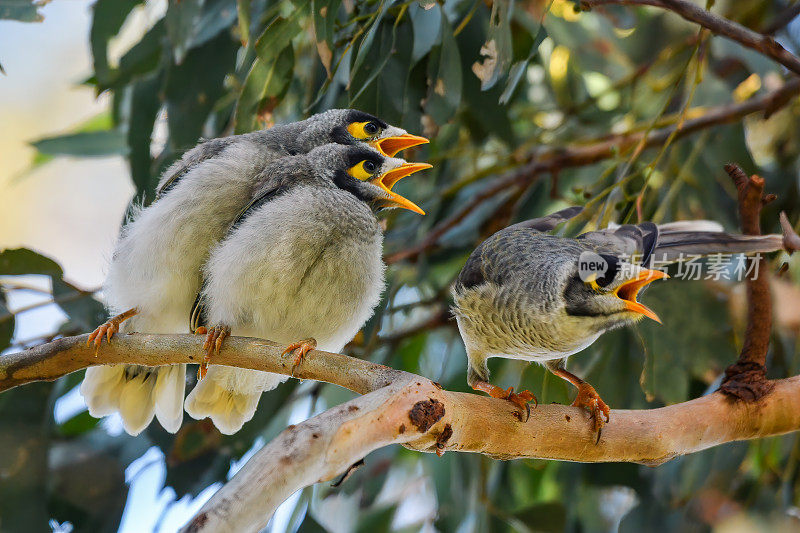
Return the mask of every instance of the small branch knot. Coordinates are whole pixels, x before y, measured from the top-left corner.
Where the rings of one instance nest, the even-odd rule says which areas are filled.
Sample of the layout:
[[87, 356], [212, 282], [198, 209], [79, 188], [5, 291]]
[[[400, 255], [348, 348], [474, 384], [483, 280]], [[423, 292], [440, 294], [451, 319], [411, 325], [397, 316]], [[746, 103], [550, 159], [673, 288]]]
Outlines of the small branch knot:
[[758, 362], [746, 361], [741, 360], [728, 367], [725, 371], [725, 377], [718, 390], [723, 393], [737, 400], [745, 401], [749, 402], [756, 401], [767, 395], [773, 389], [773, 385], [766, 377], [766, 367]]

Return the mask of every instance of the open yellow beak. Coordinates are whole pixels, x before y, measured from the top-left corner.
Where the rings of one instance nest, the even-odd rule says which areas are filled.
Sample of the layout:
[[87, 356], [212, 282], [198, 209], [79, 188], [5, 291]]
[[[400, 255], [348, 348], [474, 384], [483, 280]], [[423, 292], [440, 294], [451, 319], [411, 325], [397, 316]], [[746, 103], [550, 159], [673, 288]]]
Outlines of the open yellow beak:
[[625, 282], [614, 291], [614, 295], [623, 300], [627, 310], [641, 314], [656, 321], [660, 324], [662, 323], [660, 319], [655, 312], [637, 301], [637, 295], [642, 288], [655, 280], [668, 278], [669, 276], [663, 271], [643, 269], [636, 278]]
[[431, 142], [426, 138], [409, 134], [402, 134], [404, 135], [383, 138], [369, 143], [372, 147], [376, 149], [384, 155], [388, 157], [393, 157], [402, 150], [415, 146]]
[[400, 166], [370, 180], [371, 183], [380, 187], [386, 195], [387, 201], [395, 205], [415, 212], [424, 215], [424, 211], [414, 203], [407, 199], [391, 191], [392, 187], [401, 179], [416, 172], [430, 168], [433, 166], [426, 163], [405, 163]]

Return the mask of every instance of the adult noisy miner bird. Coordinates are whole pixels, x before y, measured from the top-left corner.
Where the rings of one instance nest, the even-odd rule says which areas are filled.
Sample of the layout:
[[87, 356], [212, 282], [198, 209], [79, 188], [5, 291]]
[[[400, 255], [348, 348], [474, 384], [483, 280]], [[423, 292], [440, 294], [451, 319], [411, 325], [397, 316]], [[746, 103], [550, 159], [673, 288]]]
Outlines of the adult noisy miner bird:
[[[332, 144], [314, 149], [306, 155], [285, 157], [266, 165], [260, 177], [258, 198], [238, 219], [225, 239], [214, 248], [204, 268], [205, 279], [202, 299], [210, 329], [206, 356], [210, 358], [228, 334], [265, 338], [280, 343], [291, 343], [289, 349], [295, 351], [294, 366], [309, 349], [316, 347], [338, 353], [349, 342], [372, 313], [384, 286], [384, 264], [382, 260], [382, 232], [375, 214], [379, 209], [399, 207], [424, 214], [418, 206], [391, 190], [397, 180], [432, 165], [389, 158], [364, 145], [348, 146]], [[214, 365], [186, 398], [185, 409], [195, 419], [209, 417], [222, 433], [232, 434], [253, 416], [262, 391], [271, 390], [288, 377], [265, 372]]]
[[[104, 336], [109, 340], [122, 327], [125, 332], [181, 333], [186, 331], [189, 314], [202, 283], [201, 269], [214, 245], [220, 241], [236, 217], [262, 189], [264, 166], [281, 157], [307, 153], [315, 147], [330, 144], [371, 146], [389, 157], [408, 147], [427, 142], [364, 112], [346, 109], [326, 111], [303, 121], [251, 133], [203, 141], [163, 173], [155, 200], [150, 206], [137, 210], [123, 229], [115, 248], [103, 290], [110, 311], [116, 315], [92, 333], [89, 340], [98, 350]], [[120, 412], [126, 432], [136, 435], [150, 423], [155, 415], [166, 431], [175, 432], [181, 425], [185, 382], [185, 364], [155, 368], [133, 365], [96, 366], [87, 370], [81, 389], [90, 413], [97, 417]]]
[[586, 408], [590, 413], [598, 436], [604, 418], [608, 421], [610, 409], [591, 385], [564, 369], [567, 357], [588, 348], [604, 332], [633, 324], [645, 317], [661, 322], [653, 311], [636, 299], [642, 289], [653, 281], [668, 277], [663, 271], [651, 269], [653, 265], [664, 265], [690, 255], [769, 252], [782, 249], [781, 235], [749, 236], [727, 234], [716, 222], [692, 221], [658, 225], [648, 222], [636, 225], [623, 225], [586, 233], [574, 238], [557, 237], [547, 233], [563, 222], [578, 215], [582, 208], [575, 207], [508, 227], [489, 237], [474, 250], [459, 275], [453, 291], [455, 305], [453, 310], [467, 351], [469, 385], [494, 397], [510, 400], [520, 408], [519, 418], [529, 409], [527, 402], [536, 398], [528, 391], [516, 392], [490, 384], [487, 360], [493, 356], [541, 363], [553, 373], [577, 387], [578, 393], [573, 405]]

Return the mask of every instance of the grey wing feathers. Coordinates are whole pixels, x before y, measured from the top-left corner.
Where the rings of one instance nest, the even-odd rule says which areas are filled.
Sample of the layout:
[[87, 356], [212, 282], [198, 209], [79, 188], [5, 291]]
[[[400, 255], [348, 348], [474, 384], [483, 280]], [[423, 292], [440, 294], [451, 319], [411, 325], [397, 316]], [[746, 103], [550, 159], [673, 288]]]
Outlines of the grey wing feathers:
[[783, 237], [779, 235], [753, 236], [732, 234], [721, 231], [721, 227], [717, 222], [702, 221], [683, 221], [659, 225], [648, 222], [636, 225], [623, 225], [583, 234], [577, 238], [594, 243], [601, 248], [613, 251], [622, 257], [636, 255], [640, 264], [652, 267], [690, 258], [686, 256], [705, 256], [714, 254], [759, 253], [773, 252], [783, 248]]
[[483, 269], [482, 253], [483, 243], [469, 256], [456, 281], [456, 287], [458, 291], [471, 288], [480, 285], [486, 281], [485, 275]]
[[206, 310], [202, 296], [205, 287], [205, 283], [197, 294], [190, 312], [189, 323], [190, 333], [195, 333], [198, 327], [203, 326], [207, 326]]
[[[287, 156], [267, 165], [261, 172], [256, 181], [251, 201], [243, 208], [232, 222], [227, 230], [226, 237], [251, 213], [260, 206], [291, 188], [292, 184], [298, 183], [306, 173], [305, 167], [292, 156]], [[202, 297], [205, 286], [205, 281], [196, 297], [190, 312], [189, 321], [190, 332], [194, 332], [199, 326], [206, 326], [206, 312], [205, 303]]]
[[295, 156], [288, 156], [279, 159], [267, 165], [256, 178], [250, 202], [240, 211], [230, 226], [228, 233], [241, 223], [244, 218], [255, 209], [286, 191], [293, 185], [301, 182], [304, 176], [311, 173], [303, 164], [306, 159]]
[[551, 231], [560, 224], [577, 216], [583, 211], [583, 207], [577, 206], [573, 206], [542, 217], [532, 219], [518, 223], [509, 227], [509, 229], [514, 228], [522, 228], [531, 229], [542, 232], [547, 232]]
[[165, 171], [160, 180], [156, 190], [156, 200], [162, 196], [176, 185], [180, 179], [199, 164], [206, 160], [217, 156], [228, 146], [234, 142], [235, 137], [223, 137], [202, 141], [196, 146], [187, 152], [177, 161]]
[[659, 244], [659, 227], [650, 222], [645, 222], [637, 225], [622, 225], [585, 233], [578, 236], [577, 239], [594, 244], [598, 248], [604, 251], [610, 252], [621, 258], [635, 258], [639, 263], [647, 263]]

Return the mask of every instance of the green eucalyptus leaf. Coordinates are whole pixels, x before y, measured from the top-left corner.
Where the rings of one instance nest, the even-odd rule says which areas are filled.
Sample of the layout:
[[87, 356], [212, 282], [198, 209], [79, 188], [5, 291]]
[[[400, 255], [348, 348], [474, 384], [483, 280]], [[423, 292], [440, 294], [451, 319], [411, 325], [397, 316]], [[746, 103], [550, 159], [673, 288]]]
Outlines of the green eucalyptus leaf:
[[0, 0], [0, 19], [9, 19], [24, 22], [41, 22], [44, 18], [39, 11], [43, 3], [37, 0]]
[[170, 2], [165, 17], [167, 35], [172, 46], [173, 55], [175, 63], [179, 65], [182, 63], [191, 46], [191, 43], [198, 27], [203, 7], [205, 0], [182, 0], [179, 2]]
[[343, 0], [312, 0], [311, 10], [313, 14], [313, 18], [317, 50], [321, 61], [329, 78], [332, 76], [331, 65], [333, 58], [335, 27], [337, 15]]
[[251, 0], [237, 0], [238, 26], [239, 31], [242, 42], [249, 46], [250, 42], [251, 9]]
[[118, 87], [129, 84], [133, 80], [151, 73], [160, 67], [162, 62], [165, 35], [166, 35], [163, 19], [155, 24], [142, 38], [139, 42], [132, 47], [120, 58], [119, 65], [109, 76], [108, 86], [101, 86], [101, 88]]
[[369, 27], [359, 46], [358, 51], [351, 67], [350, 74], [350, 79], [353, 79], [370, 51], [378, 31], [381, 26], [381, 22], [386, 12], [395, 0], [381, 0], [378, 9], [371, 17], [369, 23]]
[[90, 42], [94, 65], [94, 76], [101, 88], [112, 82], [112, 70], [108, 60], [108, 44], [111, 39], [118, 34], [123, 24], [132, 10], [137, 6], [143, 3], [143, 0], [97, 0], [92, 7], [93, 14], [90, 35]]
[[294, 67], [294, 47], [289, 43], [273, 61], [263, 62], [259, 57], [254, 63], [246, 80], [236, 108], [236, 133], [242, 133], [258, 129], [258, 118], [261, 113], [271, 112], [284, 97], [289, 88]]
[[130, 167], [131, 178], [137, 190], [137, 197], [151, 201], [155, 197], [154, 193], [157, 183], [157, 177], [153, 172], [153, 163], [151, 155], [151, 138], [156, 118], [161, 107], [159, 92], [162, 82], [161, 77], [146, 78], [133, 84], [130, 100], [131, 111], [127, 131], [127, 142], [129, 149], [128, 159]]
[[53, 156], [102, 157], [128, 154], [128, 148], [125, 141], [125, 134], [119, 130], [83, 132], [44, 138], [31, 143], [40, 153]]
[[257, 129], [259, 113], [272, 110], [282, 99], [289, 87], [294, 67], [294, 50], [291, 42], [301, 30], [300, 21], [309, 8], [309, 0], [300, 0], [295, 9], [287, 18], [279, 17], [272, 21], [259, 38], [255, 45], [256, 58], [246, 78], [234, 112], [235, 133], [243, 133]]
[[433, 47], [441, 42], [441, 38], [442, 24], [441, 26], [442, 12], [440, 9], [424, 9], [413, 3], [409, 8], [409, 15], [412, 22], [414, 42], [413, 41], [412, 61], [416, 63], [431, 51]]
[[489, 29], [486, 42], [481, 48], [481, 60], [472, 64], [472, 72], [481, 80], [481, 90], [487, 90], [492, 88], [506, 71], [510, 62], [513, 52], [511, 38], [510, 22], [512, 18], [513, 8], [512, 0], [496, 0], [492, 4]]
[[61, 277], [63, 273], [62, 269], [55, 261], [32, 250], [24, 248], [18, 248], [16, 249], [6, 249], [0, 252], [0, 275], [27, 275], [31, 274], [40, 275], [45, 275], [57, 278]]
[[[426, 113], [431, 116], [437, 125], [443, 125], [453, 116], [461, 103], [462, 87], [462, 73], [460, 52], [449, 22], [445, 16], [441, 16], [441, 28], [442, 42], [439, 48], [439, 53], [428, 62], [428, 96], [425, 108]], [[438, 5], [432, 9], [442, 10]]]
[[203, 128], [218, 99], [225, 93], [223, 84], [225, 76], [231, 72], [234, 67], [233, 62], [238, 46], [228, 33], [222, 33], [202, 46], [190, 50], [180, 65], [174, 65], [168, 70], [164, 92], [166, 99], [167, 115], [170, 137], [169, 141], [172, 148], [178, 150], [184, 150], [194, 146], [203, 135]]

